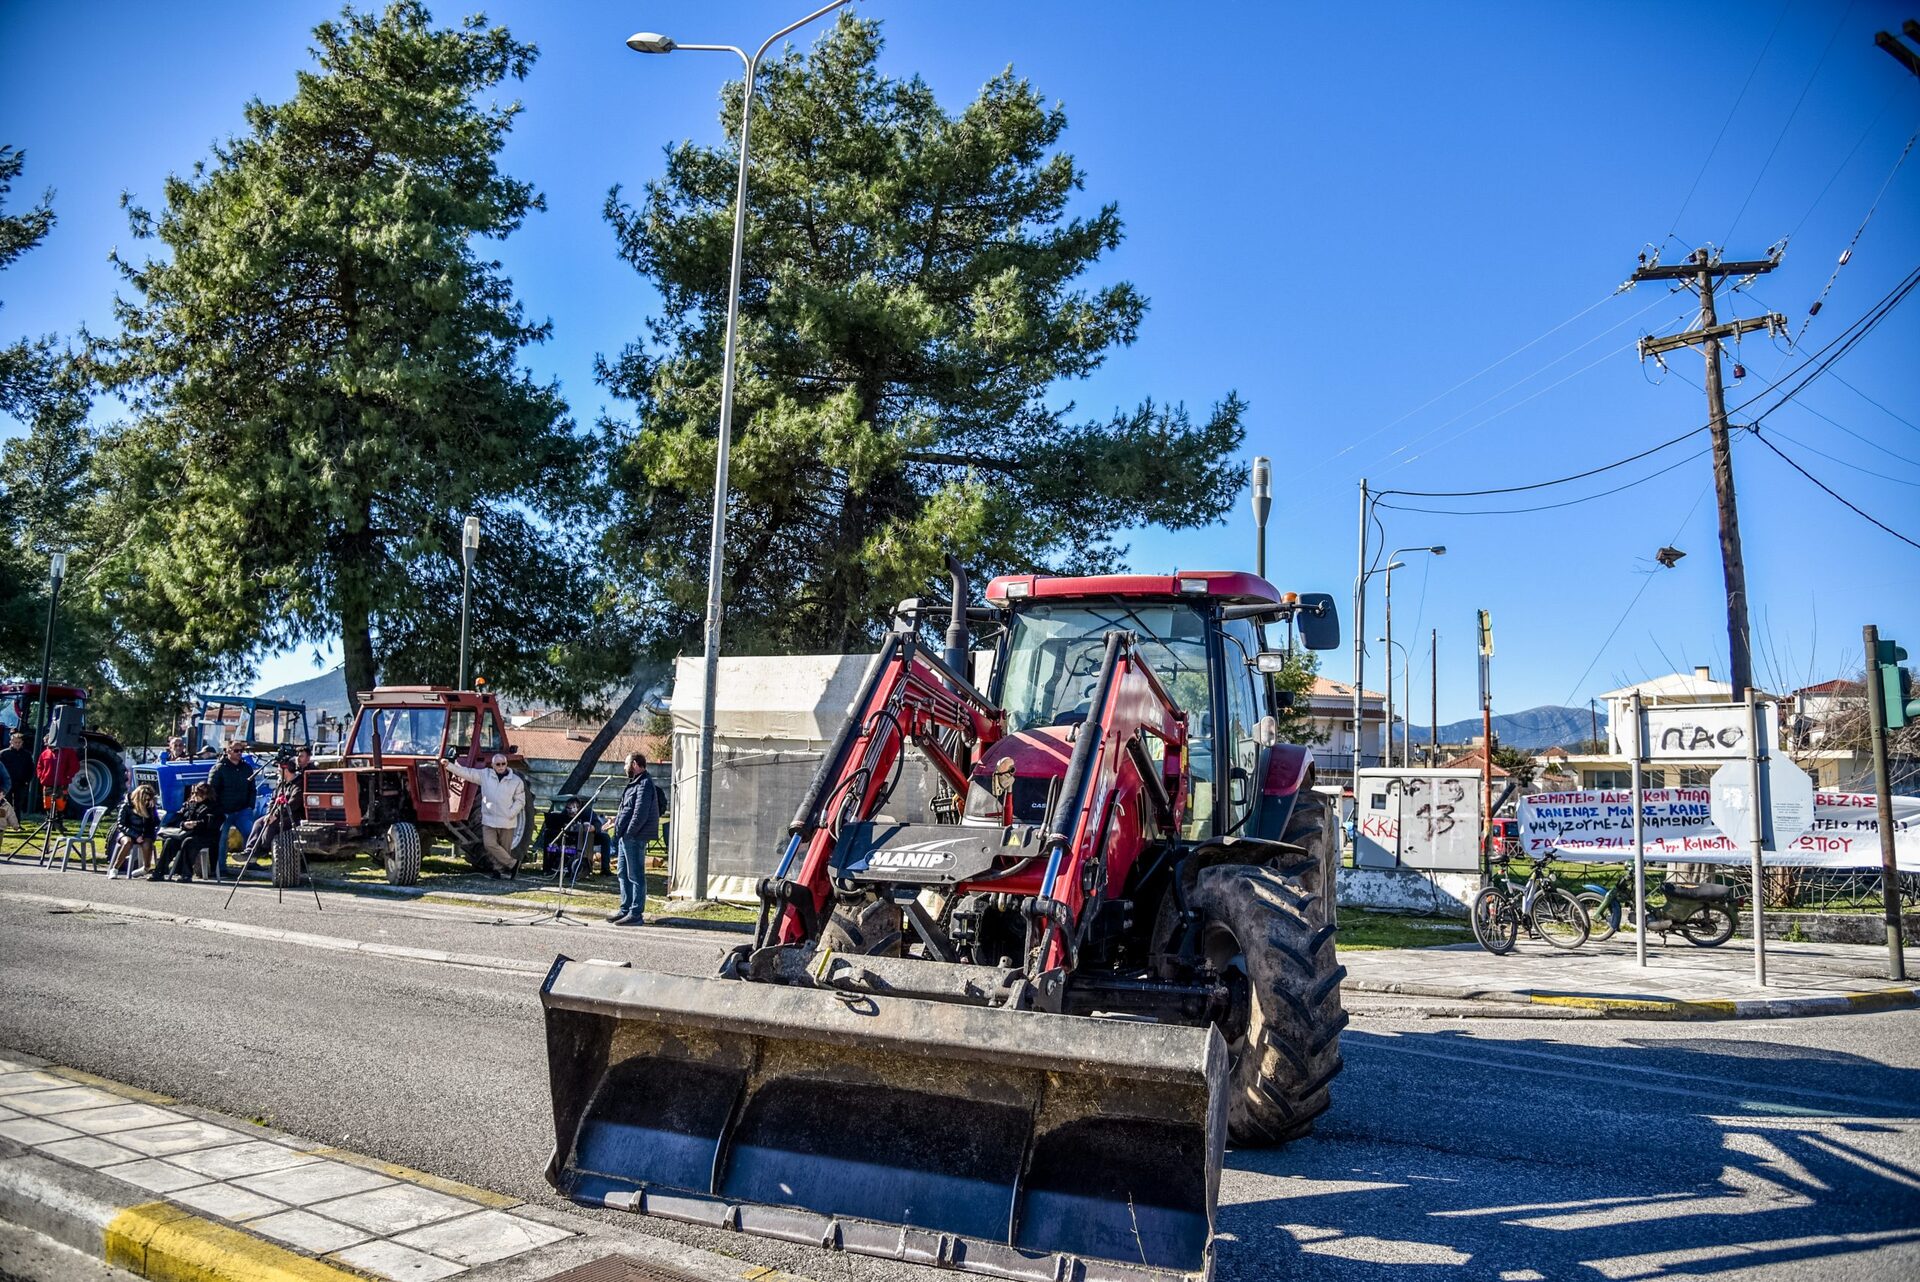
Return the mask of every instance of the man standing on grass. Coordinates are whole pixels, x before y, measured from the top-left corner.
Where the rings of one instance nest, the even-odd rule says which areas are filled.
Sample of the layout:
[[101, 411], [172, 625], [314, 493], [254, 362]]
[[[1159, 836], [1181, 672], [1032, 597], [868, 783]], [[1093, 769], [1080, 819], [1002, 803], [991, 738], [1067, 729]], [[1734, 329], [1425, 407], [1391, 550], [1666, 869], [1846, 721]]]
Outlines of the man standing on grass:
[[647, 760], [643, 752], [635, 751], [628, 756], [626, 765], [627, 779], [613, 829], [613, 836], [618, 848], [618, 873], [621, 892], [621, 907], [607, 918], [615, 924], [635, 926], [643, 924], [646, 898], [645, 855], [658, 830], [659, 803], [657, 787], [647, 772]]
[[483, 832], [483, 849], [491, 864], [488, 873], [491, 878], [512, 877], [517, 871], [518, 864], [514, 853], [515, 837], [520, 819], [526, 807], [526, 791], [524, 781], [509, 769], [507, 756], [495, 752], [487, 769], [463, 765], [456, 761], [447, 763], [453, 773], [478, 785], [481, 793], [481, 820]]

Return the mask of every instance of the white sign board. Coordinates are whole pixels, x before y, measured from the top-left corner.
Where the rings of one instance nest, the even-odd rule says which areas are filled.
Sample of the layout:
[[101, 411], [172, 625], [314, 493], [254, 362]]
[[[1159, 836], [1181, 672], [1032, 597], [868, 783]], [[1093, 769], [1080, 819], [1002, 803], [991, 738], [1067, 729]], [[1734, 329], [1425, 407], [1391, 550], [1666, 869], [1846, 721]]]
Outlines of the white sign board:
[[[1766, 847], [1778, 850], [1798, 839], [1812, 827], [1814, 819], [1814, 793], [1811, 778], [1788, 758], [1772, 756], [1766, 764], [1768, 814], [1764, 835]], [[1716, 828], [1730, 836], [1751, 838], [1755, 803], [1751, 764], [1743, 760], [1723, 764], [1710, 781], [1710, 816]]]
[[1365, 868], [1406, 868], [1424, 871], [1474, 871], [1480, 867], [1481, 783], [1479, 772], [1467, 769], [1361, 770], [1355, 792], [1356, 865]]
[[[1694, 761], [1745, 759], [1748, 755], [1748, 727], [1752, 717], [1746, 704], [1668, 704], [1643, 707], [1641, 716], [1645, 731], [1645, 757], [1655, 761]], [[1634, 754], [1632, 717], [1618, 717], [1609, 730], [1615, 755], [1631, 758]], [[1778, 720], [1776, 704], [1762, 703], [1765, 743], [1770, 747], [1778, 743]]]
[[[1521, 799], [1518, 809], [1523, 845], [1529, 855], [1563, 854], [1602, 862], [1631, 860], [1633, 851], [1632, 796], [1628, 789], [1535, 794]], [[1709, 787], [1646, 789], [1642, 795], [1647, 858], [1660, 862], [1747, 863], [1751, 850], [1750, 827], [1725, 832], [1714, 821]], [[1875, 798], [1869, 793], [1814, 792], [1809, 826], [1782, 848], [1769, 847], [1764, 862], [1769, 866], [1806, 866], [1842, 869], [1879, 868], [1880, 830]], [[1892, 797], [1896, 859], [1900, 870], [1920, 873], [1920, 797]]]

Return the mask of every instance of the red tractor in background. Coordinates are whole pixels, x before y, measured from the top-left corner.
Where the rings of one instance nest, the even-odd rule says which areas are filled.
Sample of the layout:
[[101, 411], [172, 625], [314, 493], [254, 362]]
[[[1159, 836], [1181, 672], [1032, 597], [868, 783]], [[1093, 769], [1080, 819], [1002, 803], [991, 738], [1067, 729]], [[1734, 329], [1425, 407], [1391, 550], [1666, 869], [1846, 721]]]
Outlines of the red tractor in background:
[[[1285, 594], [1247, 573], [995, 578], [970, 610], [964, 572], [950, 561], [954, 582], [943, 651], [921, 639], [916, 606], [882, 646], [761, 884], [757, 931], [711, 980], [558, 958], [543, 988], [556, 1133], [548, 1180], [575, 1201], [1014, 1279], [1206, 1279], [1213, 1270], [1213, 1221], [1224, 1142], [1269, 1146], [1305, 1135], [1328, 1106], [1343, 1024], [1333, 899], [1337, 846], [1308, 748], [1277, 742], [1279, 624], [1293, 623], [1307, 649], [1336, 647], [1339, 630], [1331, 596]], [[886, 814], [909, 747], [929, 763], [950, 794], [910, 822]], [[968, 680], [969, 623], [986, 624], [995, 662], [985, 692]]]
[[[127, 785], [126, 752], [119, 739], [102, 731], [84, 728], [89, 692], [83, 687], [50, 683], [47, 688], [49, 709], [68, 709], [69, 726], [79, 726], [79, 743], [73, 745], [79, 756], [78, 766], [65, 791], [72, 813], [78, 815], [97, 805], [113, 810], [124, 797]], [[16, 730], [27, 735], [30, 748], [38, 755], [40, 682], [13, 678], [0, 683], [0, 739]]]
[[[508, 740], [508, 727], [494, 694], [438, 686], [379, 687], [363, 694], [338, 759], [316, 764], [305, 776], [304, 816], [276, 842], [273, 853], [275, 885], [296, 885], [308, 858], [325, 858], [350, 850], [371, 848], [384, 865], [389, 884], [414, 885], [419, 880], [424, 844], [443, 836], [477, 869], [488, 866], [482, 848], [479, 786], [445, 769], [448, 762], [483, 767], [495, 753], [504, 753], [524, 779], [526, 764]], [[523, 860], [532, 838], [531, 800], [521, 813], [513, 847], [516, 859]]]

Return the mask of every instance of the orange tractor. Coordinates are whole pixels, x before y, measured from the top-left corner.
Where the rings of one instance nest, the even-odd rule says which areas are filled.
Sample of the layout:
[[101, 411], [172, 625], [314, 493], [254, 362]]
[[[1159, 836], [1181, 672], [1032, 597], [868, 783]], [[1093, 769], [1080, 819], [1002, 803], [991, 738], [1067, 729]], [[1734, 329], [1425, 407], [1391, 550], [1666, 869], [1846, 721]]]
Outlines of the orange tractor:
[[[709, 979], [558, 958], [543, 988], [556, 1133], [548, 1178], [573, 1201], [1030, 1282], [1201, 1279], [1212, 1274], [1214, 1212], [1224, 1144], [1276, 1145], [1306, 1134], [1329, 1103], [1343, 1024], [1333, 902], [1336, 841], [1308, 748], [1278, 742], [1285, 631], [1316, 651], [1339, 643], [1331, 597], [1285, 594], [1247, 573], [995, 578], [974, 610], [957, 564], [943, 650], [921, 639], [916, 605], [884, 644], [760, 884], [757, 932]], [[947, 788], [922, 817], [888, 814], [908, 749], [921, 756]], [[970, 624], [995, 651], [986, 690], [969, 680]]]
[[[508, 739], [508, 727], [493, 694], [435, 686], [378, 687], [363, 696], [337, 762], [318, 764], [306, 774], [302, 821], [276, 841], [273, 852], [275, 885], [296, 885], [309, 857], [325, 858], [350, 849], [370, 848], [382, 859], [389, 884], [412, 885], [418, 883], [424, 843], [443, 836], [476, 868], [487, 867], [482, 845], [479, 786], [445, 769], [448, 762], [483, 767], [495, 753], [506, 753], [513, 768], [524, 774], [526, 766]], [[513, 847], [516, 859], [524, 860], [532, 835], [530, 806], [522, 809]]]

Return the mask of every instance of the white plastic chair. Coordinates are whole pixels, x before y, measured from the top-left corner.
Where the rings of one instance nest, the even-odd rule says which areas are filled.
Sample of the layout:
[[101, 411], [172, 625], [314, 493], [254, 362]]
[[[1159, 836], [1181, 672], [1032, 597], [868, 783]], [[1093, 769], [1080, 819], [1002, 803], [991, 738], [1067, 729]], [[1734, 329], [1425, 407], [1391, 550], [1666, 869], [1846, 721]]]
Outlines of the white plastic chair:
[[[64, 835], [58, 840], [59, 871], [65, 871], [70, 858], [79, 858], [83, 869], [87, 869], [102, 858], [98, 842], [98, 829], [107, 812], [107, 807], [95, 806], [86, 810], [82, 818], [80, 835]], [[43, 866], [51, 860], [50, 852], [42, 861]]]

